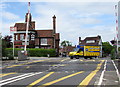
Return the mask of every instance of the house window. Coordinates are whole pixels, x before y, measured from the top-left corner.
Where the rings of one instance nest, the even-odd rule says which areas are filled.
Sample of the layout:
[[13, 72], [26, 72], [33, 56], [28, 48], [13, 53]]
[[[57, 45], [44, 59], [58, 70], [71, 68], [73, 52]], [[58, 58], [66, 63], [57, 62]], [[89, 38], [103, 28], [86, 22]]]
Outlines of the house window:
[[[25, 42], [22, 42], [22, 45], [25, 45]], [[26, 45], [29, 45], [29, 43], [28, 41]]]
[[42, 38], [41, 41], [41, 45], [47, 45], [47, 39], [46, 38]]
[[20, 40], [24, 40], [24, 34], [20, 34]]
[[95, 40], [89, 40], [87, 41], [85, 42], [87, 43], [95, 43]]
[[35, 40], [35, 35], [33, 33], [31, 36], [31, 40]]

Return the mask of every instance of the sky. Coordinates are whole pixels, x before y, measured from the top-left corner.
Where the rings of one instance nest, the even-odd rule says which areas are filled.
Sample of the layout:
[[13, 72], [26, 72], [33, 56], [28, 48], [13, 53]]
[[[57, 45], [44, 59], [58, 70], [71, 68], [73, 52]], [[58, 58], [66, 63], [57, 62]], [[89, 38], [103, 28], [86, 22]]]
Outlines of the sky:
[[[78, 39], [80, 36], [83, 40], [86, 37], [93, 37], [99, 35], [102, 37], [102, 41], [104, 42], [113, 40], [116, 35], [116, 31], [115, 26], [116, 28], [116, 24], [115, 19], [116, 21], [115, 12], [115, 8], [114, 8], [117, 3], [117, 0], [114, 2], [109, 0], [109, 1], [104, 2], [103, 0], [100, 2], [92, 0], [88, 2], [89, 1], [80, 1], [80, 2], [75, 0], [69, 1], [70, 0], [64, 1], [61, 0], [59, 3], [59, 0], [56, 2], [53, 0], [54, 1], [43, 0], [39, 1], [34, 0], [34, 3], [32, 0], [31, 3], [30, 11], [32, 15], [32, 20], [36, 22], [36, 30], [51, 29], [52, 29], [52, 18], [55, 14], [56, 16], [56, 25], [57, 33], [60, 33], [60, 42], [64, 41], [62, 40], [67, 40], [71, 42], [72, 42], [73, 45], [77, 45], [78, 43]], [[26, 6], [28, 5], [27, 1], [18, 0], [14, 0], [10, 2], [4, 0], [0, 2], [0, 31], [2, 34], [2, 36], [9, 35], [11, 35], [10, 30], [10, 26], [14, 26], [15, 23], [19, 23], [19, 22], [23, 23], [25, 20], [25, 15], [27, 12], [28, 7]]]

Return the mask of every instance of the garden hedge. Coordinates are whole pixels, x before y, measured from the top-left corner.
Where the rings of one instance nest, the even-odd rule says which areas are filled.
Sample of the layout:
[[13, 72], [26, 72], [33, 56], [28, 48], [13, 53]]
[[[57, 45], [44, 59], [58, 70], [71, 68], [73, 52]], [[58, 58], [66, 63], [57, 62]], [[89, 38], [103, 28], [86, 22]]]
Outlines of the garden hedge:
[[[28, 50], [27, 48], [28, 54], [28, 56], [33, 57], [33, 56], [36, 57], [47, 57], [48, 53], [49, 54], [51, 58], [52, 57], [56, 56], [56, 52], [55, 49], [45, 49], [33, 48], [29, 48]], [[5, 54], [2, 56], [7, 57], [9, 57], [7, 56], [13, 55], [13, 48], [6, 48], [3, 54]], [[18, 51], [22, 50], [24, 49], [16, 48], [14, 50], [15, 56], [18, 56]]]

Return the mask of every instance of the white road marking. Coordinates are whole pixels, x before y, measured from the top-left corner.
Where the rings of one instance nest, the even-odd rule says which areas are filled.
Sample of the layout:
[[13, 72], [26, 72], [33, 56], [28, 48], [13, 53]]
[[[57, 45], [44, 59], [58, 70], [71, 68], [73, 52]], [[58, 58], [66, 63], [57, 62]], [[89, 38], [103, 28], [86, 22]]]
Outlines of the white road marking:
[[72, 61], [68, 61], [71, 62], [75, 62], [79, 60], [70, 60]]
[[[41, 72], [36, 72], [38, 73], [33, 73], [25, 74], [11, 78], [4, 80], [0, 81], [0, 86], [10, 83], [20, 80], [33, 76], [39, 74], [43, 73]], [[4, 82], [4, 83], [3, 84], [3, 82]]]
[[120, 75], [118, 70], [113, 60], [112, 61], [112, 62], [116, 70], [117, 76], [118, 74], [119, 82], [120, 80]]
[[7, 79], [0, 81], [0, 83], [7, 81], [14, 79], [21, 77], [32, 74], [33, 73], [28, 73], [26, 74], [25, 74], [14, 77]]
[[104, 65], [104, 69], [101, 74], [98, 84], [99, 87], [102, 83], [104, 74], [106, 70], [106, 68], [107, 60], [106, 60]]

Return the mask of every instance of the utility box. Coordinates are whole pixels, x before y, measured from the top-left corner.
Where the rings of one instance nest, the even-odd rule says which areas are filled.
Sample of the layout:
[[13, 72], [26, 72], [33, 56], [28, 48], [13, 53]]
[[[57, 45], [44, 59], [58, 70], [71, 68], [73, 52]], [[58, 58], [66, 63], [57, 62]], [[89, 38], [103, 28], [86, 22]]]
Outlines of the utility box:
[[28, 54], [27, 56], [27, 51], [18, 51], [18, 61], [22, 61], [27, 60]]

